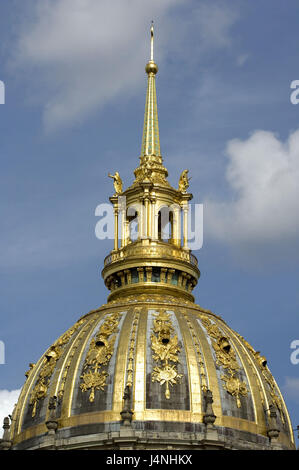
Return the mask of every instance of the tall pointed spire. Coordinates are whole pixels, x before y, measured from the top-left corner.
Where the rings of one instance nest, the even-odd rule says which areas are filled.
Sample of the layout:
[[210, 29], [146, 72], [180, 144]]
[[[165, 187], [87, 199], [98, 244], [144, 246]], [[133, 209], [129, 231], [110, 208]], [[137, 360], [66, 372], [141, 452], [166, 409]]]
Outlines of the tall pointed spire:
[[151, 35], [151, 51], [150, 60], [147, 64], [145, 69], [148, 76], [148, 82], [146, 99], [143, 134], [142, 141], [141, 156], [161, 156], [160, 148], [160, 144], [158, 120], [157, 101], [156, 93], [155, 76], [158, 71], [158, 67], [154, 61], [154, 27], [152, 22], [150, 31]]

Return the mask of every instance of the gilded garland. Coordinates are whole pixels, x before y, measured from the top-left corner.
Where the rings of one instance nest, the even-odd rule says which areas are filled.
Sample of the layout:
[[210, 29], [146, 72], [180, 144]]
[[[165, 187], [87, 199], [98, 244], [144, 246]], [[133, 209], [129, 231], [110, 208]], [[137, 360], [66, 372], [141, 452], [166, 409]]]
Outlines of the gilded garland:
[[29, 403], [32, 408], [32, 417], [35, 417], [38, 402], [46, 397], [48, 390], [51, 378], [55, 368], [57, 362], [61, 356], [63, 352], [65, 345], [67, 344], [74, 333], [82, 324], [86, 320], [80, 320], [70, 329], [53, 344], [47, 351], [45, 355], [43, 360], [43, 364], [37, 381], [33, 389], [31, 394]]
[[256, 351], [242, 336], [236, 333], [238, 337], [242, 339], [245, 344], [247, 348], [253, 355], [259, 367], [264, 378], [268, 385], [271, 404], [275, 405], [279, 411], [281, 418], [282, 422], [285, 423], [285, 418], [283, 410], [283, 404], [281, 399], [278, 395], [276, 385], [273, 377], [270, 371], [267, 366], [267, 361], [265, 357], [260, 355], [260, 351]]
[[119, 313], [115, 313], [108, 316], [101, 326], [98, 333], [92, 340], [86, 358], [83, 369], [84, 373], [80, 376], [83, 381], [80, 385], [81, 390], [84, 392], [90, 390], [89, 401], [93, 403], [95, 396], [95, 390], [99, 390], [103, 391], [107, 384], [106, 382], [108, 375], [107, 371], [102, 368], [108, 365], [113, 354], [116, 337], [116, 333], [118, 329], [119, 320], [121, 315]]
[[240, 369], [240, 367], [236, 357], [236, 353], [231, 346], [228, 339], [223, 334], [217, 325], [211, 322], [206, 316], [200, 315], [199, 317], [212, 340], [212, 345], [216, 355], [216, 364], [227, 370], [227, 374], [222, 375], [221, 378], [224, 382], [223, 387], [228, 393], [236, 398], [237, 407], [241, 408], [241, 402], [240, 397], [247, 396], [248, 393], [246, 383], [238, 378], [236, 374]]
[[140, 311], [137, 311], [134, 316], [129, 346], [128, 362], [127, 367], [127, 372], [126, 387], [132, 387], [133, 385], [133, 374], [134, 368], [135, 350], [135, 346], [137, 330], [140, 315]]
[[178, 339], [177, 335], [173, 335], [174, 329], [171, 322], [170, 317], [171, 316], [164, 311], [159, 312], [161, 313], [155, 315], [153, 330], [153, 334], [151, 336], [151, 347], [154, 353], [152, 358], [159, 364], [153, 369], [152, 376], [152, 382], [159, 382], [161, 386], [166, 384], [165, 393], [166, 399], [170, 399], [170, 392], [169, 385], [173, 386], [175, 384], [180, 382], [182, 375], [178, 374], [177, 369], [177, 363], [179, 362], [178, 355], [180, 351], [178, 344]]

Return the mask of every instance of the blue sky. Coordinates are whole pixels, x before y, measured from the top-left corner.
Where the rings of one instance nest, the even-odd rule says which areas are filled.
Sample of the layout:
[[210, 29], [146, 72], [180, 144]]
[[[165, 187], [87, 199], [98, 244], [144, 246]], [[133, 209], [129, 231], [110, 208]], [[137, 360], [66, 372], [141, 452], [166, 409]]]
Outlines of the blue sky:
[[284, 394], [294, 427], [299, 423], [299, 365], [290, 364], [290, 343], [299, 337], [298, 319], [299, 203], [299, 107], [290, 103], [290, 83], [299, 78], [298, 28], [299, 6], [296, 1], [263, 0], [197, 1], [167, 0], [163, 1], [117, 0], [100, 2], [93, 0], [2, 0], [0, 7], [0, 79], [6, 84], [6, 104], [0, 106], [0, 210], [2, 224], [0, 234], [0, 307], [1, 317], [0, 338], [6, 345], [6, 365], [0, 365], [0, 396], [8, 403], [16, 398], [9, 393], [22, 387], [29, 362], [35, 362], [48, 346], [84, 313], [106, 302], [107, 292], [100, 275], [104, 257], [112, 247], [112, 241], [99, 241], [95, 236], [95, 208], [112, 194], [112, 183], [106, 174], [119, 170], [126, 186], [131, 183], [140, 153], [146, 85], [145, 64], [149, 57], [148, 31], [151, 19], [155, 21], [158, 102], [161, 148], [171, 184], [176, 185], [181, 171], [188, 167], [192, 177], [190, 189], [196, 202], [204, 203], [204, 246], [197, 254], [202, 275], [197, 288], [196, 302], [220, 315], [268, 359], [268, 364]]

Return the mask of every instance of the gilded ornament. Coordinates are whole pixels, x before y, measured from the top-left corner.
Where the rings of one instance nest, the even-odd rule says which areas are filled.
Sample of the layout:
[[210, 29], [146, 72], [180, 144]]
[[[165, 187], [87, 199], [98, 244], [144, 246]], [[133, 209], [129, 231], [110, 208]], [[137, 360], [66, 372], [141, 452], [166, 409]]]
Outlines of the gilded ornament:
[[116, 337], [115, 333], [118, 331], [119, 320], [121, 315], [118, 313], [114, 313], [107, 317], [101, 326], [95, 338], [92, 339], [85, 361], [81, 378], [83, 381], [80, 385], [81, 390], [84, 392], [90, 390], [89, 401], [93, 403], [95, 395], [95, 390], [99, 390], [103, 391], [106, 385], [106, 382], [108, 375], [107, 371], [102, 369], [103, 366], [107, 366], [113, 354]]
[[[72, 359], [75, 353], [78, 346], [78, 342], [82, 341], [81, 340], [81, 335], [85, 332], [89, 325], [87, 324], [81, 331], [77, 339], [77, 344], [74, 345], [68, 357], [68, 361], [62, 375], [62, 378], [57, 396], [58, 400], [61, 401], [63, 397], [64, 393], [65, 385], [69, 369], [71, 365], [72, 361]], [[96, 321], [96, 317], [95, 316], [92, 322]], [[95, 313], [98, 311], [92, 311], [89, 313]]]
[[283, 404], [281, 398], [278, 396], [274, 379], [272, 375], [267, 367], [263, 367], [265, 368], [260, 368], [262, 369], [262, 373], [270, 389], [269, 393], [273, 403], [277, 408], [279, 411], [282, 422], [285, 423], [285, 418], [283, 410]]
[[140, 167], [139, 176], [138, 174], [139, 180], [140, 181], [144, 181], [144, 180], [148, 181], [151, 180], [152, 174], [153, 164], [154, 163], [150, 161], [148, 157], [147, 158], [144, 163]]
[[247, 396], [248, 393], [246, 383], [240, 380], [235, 374], [240, 370], [240, 366], [237, 360], [236, 354], [230, 344], [229, 340], [223, 334], [219, 327], [204, 315], [199, 315], [200, 318], [208, 333], [212, 340], [212, 345], [216, 355], [216, 364], [227, 370], [228, 375], [224, 375], [220, 378], [225, 381], [224, 388], [227, 392], [236, 397], [237, 407], [240, 408], [241, 406], [240, 396]]
[[[178, 374], [176, 365], [179, 361], [178, 356], [180, 349], [178, 345], [178, 338], [176, 334], [172, 336], [174, 329], [171, 323], [170, 314], [168, 314], [164, 311], [159, 312], [161, 313], [155, 315], [153, 330], [154, 334], [151, 335], [151, 347], [154, 353], [153, 356], [154, 361], [159, 364], [159, 366], [154, 367], [152, 374], [152, 381], [155, 382], [155, 381], [159, 382], [161, 386], [166, 384], [165, 395], [166, 399], [170, 399], [169, 383], [172, 387], [175, 384], [180, 382], [182, 375]], [[173, 362], [175, 364], [169, 364], [169, 362]]]
[[282, 422], [285, 423], [285, 421], [283, 409], [283, 405], [282, 401], [273, 388], [270, 393], [270, 395], [272, 399], [274, 405], [276, 405], [276, 406], [279, 411], [281, 418]]
[[170, 399], [170, 396], [169, 383], [171, 386], [177, 383], [178, 378], [183, 377], [177, 373], [175, 365], [171, 365], [167, 364], [162, 367], [158, 367], [156, 366], [153, 370], [152, 376], [152, 380], [155, 381], [159, 382], [161, 386], [165, 383], [166, 383], [166, 387], [165, 394], [166, 399]]
[[282, 422], [285, 423], [285, 418], [283, 408], [283, 404], [281, 399], [278, 395], [274, 379], [270, 371], [267, 366], [267, 361], [265, 357], [260, 355], [260, 351], [256, 351], [241, 335], [237, 334], [237, 335], [245, 344], [247, 348], [253, 355], [260, 369], [263, 376], [267, 383], [269, 388], [268, 392], [274, 405], [276, 406], [279, 411]]
[[233, 375], [230, 376], [224, 375], [220, 377], [225, 383], [224, 387], [227, 391], [230, 394], [236, 398], [237, 403], [237, 407], [240, 408], [241, 406], [240, 396], [247, 396], [247, 388], [245, 382], [239, 380], [239, 378], [238, 378]]
[[[134, 172], [135, 176], [135, 180], [132, 186], [134, 187], [137, 184], [144, 182], [150, 182], [154, 184], [162, 186], [171, 187], [169, 183], [166, 178], [167, 173], [168, 175], [167, 169], [160, 164], [155, 163], [149, 159], [148, 159], [137, 168]], [[149, 158], [151, 157], [146, 157]]]
[[81, 319], [71, 328], [58, 339], [47, 351], [43, 360], [43, 365], [39, 374], [38, 379], [31, 393], [29, 403], [32, 408], [32, 417], [35, 417], [36, 414], [37, 404], [39, 400], [44, 399], [47, 395], [49, 384], [57, 362], [61, 356], [63, 352], [65, 345], [67, 344], [74, 333], [82, 324], [86, 320]]
[[132, 326], [129, 351], [127, 369], [126, 387], [132, 387], [133, 385], [133, 375], [134, 367], [135, 349], [136, 333], [138, 325], [140, 314], [138, 310], [135, 314]]
[[27, 370], [25, 374], [26, 378], [28, 378], [33, 369], [35, 365], [35, 363], [30, 363], [29, 365], [30, 369], [28, 371]]
[[218, 341], [213, 341], [213, 347], [216, 353], [216, 364], [221, 365], [225, 368], [232, 372], [232, 371], [236, 371], [240, 369], [240, 367], [237, 361], [235, 351], [231, 348], [227, 351], [223, 346], [223, 342], [222, 338], [219, 338]]
[[46, 383], [44, 378], [40, 378], [32, 391], [29, 404], [33, 406], [32, 413], [32, 417], [35, 417], [36, 413], [37, 404], [39, 400], [44, 399], [47, 394], [48, 387], [49, 383], [48, 379]]
[[93, 372], [90, 370], [86, 373], [85, 373], [80, 377], [82, 378], [84, 383], [81, 383], [80, 386], [81, 390], [84, 392], [91, 390], [89, 397], [89, 401], [92, 403], [94, 400], [95, 394], [95, 390], [101, 390], [103, 391], [105, 386], [107, 385], [106, 383], [106, 379], [108, 375], [109, 374], [105, 371], [101, 371], [99, 372], [96, 368]]
[[169, 338], [169, 342], [165, 344], [160, 341], [162, 340], [153, 335], [151, 336], [152, 344], [152, 349], [155, 353], [153, 357], [155, 361], [166, 361], [179, 362], [177, 354], [181, 350], [178, 346], [178, 339], [176, 335], [171, 338]]

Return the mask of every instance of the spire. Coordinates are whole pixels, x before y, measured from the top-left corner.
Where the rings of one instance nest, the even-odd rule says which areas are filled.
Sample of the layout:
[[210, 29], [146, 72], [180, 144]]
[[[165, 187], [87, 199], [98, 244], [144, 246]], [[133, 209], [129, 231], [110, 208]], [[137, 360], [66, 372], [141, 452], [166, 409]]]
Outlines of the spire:
[[141, 156], [160, 156], [160, 145], [159, 132], [158, 119], [157, 102], [156, 93], [155, 76], [158, 71], [158, 67], [154, 61], [154, 27], [152, 22], [150, 31], [151, 35], [151, 51], [150, 60], [147, 64], [145, 69], [148, 76], [148, 80], [146, 100], [144, 122]]
[[[115, 185], [115, 194], [109, 199], [114, 208], [114, 248], [105, 259], [102, 274], [106, 286], [111, 292], [107, 300], [113, 302], [117, 299], [149, 293], [178, 296], [188, 301], [194, 302], [192, 292], [200, 276], [197, 261], [188, 246], [188, 201], [192, 199], [192, 194], [188, 193], [188, 171], [184, 169], [179, 182], [179, 189], [175, 189], [167, 180], [168, 172], [164, 166], [160, 150], [155, 78], [158, 68], [154, 60], [154, 29], [152, 24], [150, 30], [150, 59], [145, 68], [148, 79], [142, 147], [139, 166], [134, 170], [135, 179], [132, 185], [123, 190], [120, 177], [117, 173], [113, 177]], [[127, 393], [121, 415], [126, 425], [132, 419]], [[119, 227], [121, 234], [119, 238]]]

